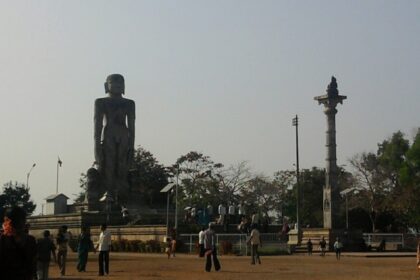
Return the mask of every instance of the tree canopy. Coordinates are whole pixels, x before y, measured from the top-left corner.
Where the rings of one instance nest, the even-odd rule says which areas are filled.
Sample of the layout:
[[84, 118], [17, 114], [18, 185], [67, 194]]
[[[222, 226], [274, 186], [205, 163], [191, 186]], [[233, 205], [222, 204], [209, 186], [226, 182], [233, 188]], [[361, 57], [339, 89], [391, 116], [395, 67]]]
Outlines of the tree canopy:
[[31, 199], [28, 187], [21, 183], [11, 181], [4, 184], [3, 191], [0, 195], [0, 208], [3, 209], [9, 207], [17, 206], [21, 207], [26, 211], [28, 215], [32, 214], [36, 207], [36, 205]]

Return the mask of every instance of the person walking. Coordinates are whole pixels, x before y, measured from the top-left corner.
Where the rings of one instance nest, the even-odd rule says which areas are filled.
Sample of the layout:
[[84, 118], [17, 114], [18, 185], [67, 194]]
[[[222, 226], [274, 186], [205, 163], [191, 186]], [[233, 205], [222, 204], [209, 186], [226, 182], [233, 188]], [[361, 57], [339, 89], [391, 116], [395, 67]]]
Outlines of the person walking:
[[251, 245], [251, 265], [255, 265], [257, 261], [259, 265], [260, 263], [261, 265], [260, 255], [259, 257], [258, 248], [260, 246], [262, 246], [261, 238], [260, 233], [258, 229], [258, 225], [253, 223], [252, 228], [249, 238], [249, 242]]
[[177, 241], [177, 233], [176, 228], [172, 228], [171, 235], [171, 249], [172, 257], [176, 257], [175, 256]]
[[37, 248], [36, 241], [34, 237], [25, 232], [26, 214], [25, 210], [17, 206], [6, 210], [2, 227], [3, 231], [0, 236], [0, 279], [27, 280], [32, 280], [36, 272], [36, 260]]
[[307, 242], [307, 247], [308, 255], [311, 256], [313, 251], [313, 244], [310, 238], [309, 238]]
[[216, 238], [214, 230], [214, 224], [209, 222], [209, 226], [207, 230], [205, 231], [204, 236], [204, 242], [206, 261], [205, 265], [205, 269], [208, 273], [209, 272], [211, 271], [212, 263], [212, 257], [213, 259], [213, 264], [216, 271], [219, 271], [221, 268], [220, 262], [217, 258], [216, 242]]
[[319, 243], [320, 248], [321, 252], [321, 256], [324, 257], [326, 253], [326, 242], [324, 238], [324, 236], [322, 236], [321, 241]]
[[86, 272], [86, 266], [88, 259], [88, 254], [91, 249], [93, 249], [93, 243], [91, 239], [90, 233], [90, 229], [87, 227], [82, 227], [81, 232], [78, 239], [78, 249], [77, 247], [78, 257], [77, 270], [80, 272]]
[[60, 228], [56, 239], [58, 248], [57, 258], [57, 262], [59, 267], [61, 277], [65, 275], [66, 266], [67, 252], [68, 243], [71, 237], [68, 231], [67, 232], [68, 228], [66, 225], [64, 225], [60, 227]]
[[341, 256], [341, 253], [343, 245], [338, 237], [337, 237], [335, 242], [334, 244], [334, 248], [336, 255], [336, 259], [339, 260], [340, 260]]
[[417, 268], [420, 272], [420, 239], [418, 239], [417, 250]]
[[95, 248], [95, 250], [99, 250], [98, 263], [99, 261], [99, 276], [104, 276], [104, 274], [109, 274], [109, 252], [111, 244], [111, 234], [109, 230], [107, 230], [107, 226], [106, 224], [102, 224], [100, 228], [101, 232], [99, 238], [99, 240]]
[[206, 231], [205, 227], [202, 227], [200, 232], [199, 233], [199, 242], [198, 240], [199, 248], [199, 257], [204, 257], [204, 243], [205, 229]]
[[121, 208], [121, 212], [124, 223], [125, 224], [129, 224], [130, 220], [128, 208], [124, 205]]
[[166, 245], [165, 252], [167, 255], [168, 259], [170, 259], [172, 246], [171, 242], [171, 238], [167, 237], [166, 240]]
[[52, 254], [54, 258], [54, 262], [57, 262], [56, 249], [55, 245], [54, 244], [50, 237], [50, 231], [46, 229], [43, 233], [43, 238], [38, 240], [37, 245], [37, 279], [40, 280], [48, 280], [49, 268], [50, 263], [51, 259]]

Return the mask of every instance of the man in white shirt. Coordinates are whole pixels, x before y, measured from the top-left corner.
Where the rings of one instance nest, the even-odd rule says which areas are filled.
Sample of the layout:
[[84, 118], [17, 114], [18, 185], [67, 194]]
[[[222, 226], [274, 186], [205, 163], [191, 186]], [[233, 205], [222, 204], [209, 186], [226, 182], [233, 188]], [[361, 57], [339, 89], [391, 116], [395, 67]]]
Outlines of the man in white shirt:
[[221, 267], [219, 260], [217, 259], [216, 240], [216, 236], [214, 230], [214, 225], [213, 223], [209, 223], [209, 227], [208, 228], [204, 233], [204, 243], [206, 260], [205, 269], [208, 273], [209, 272], [211, 271], [212, 263], [212, 257], [213, 259], [213, 264], [216, 271], [220, 271]]
[[245, 214], [245, 208], [243, 204], [241, 202], [238, 206], [238, 210], [239, 218], [241, 219]]
[[103, 276], [105, 274], [103, 273], [109, 274], [109, 252], [111, 244], [111, 234], [109, 230], [107, 230], [107, 225], [103, 223], [100, 228], [101, 231], [98, 242], [95, 249], [100, 251], [99, 252], [99, 259], [98, 257], [99, 263], [99, 276]]
[[236, 222], [235, 219], [235, 207], [232, 203], [228, 208], [229, 219], [229, 223], [232, 224], [234, 224]]
[[251, 245], [251, 259], [252, 257], [251, 264], [254, 265], [257, 261], [260, 265], [261, 264], [260, 255], [259, 257], [258, 248], [260, 246], [262, 246], [262, 244], [259, 229], [258, 231], [258, 226], [257, 224], [253, 224], [252, 226], [252, 230], [249, 237], [249, 241]]
[[221, 203], [218, 207], [219, 219], [218, 223], [220, 224], [224, 224], [226, 212], [226, 209], [224, 205], [222, 204]]
[[213, 220], [213, 206], [210, 204], [208, 204], [207, 207], [207, 213], [209, 217], [210, 220]]
[[199, 233], [199, 249], [200, 249], [199, 253], [199, 257], [204, 257], [205, 249], [204, 251], [204, 246], [205, 230], [206, 230], [205, 227], [202, 227], [200, 232]]

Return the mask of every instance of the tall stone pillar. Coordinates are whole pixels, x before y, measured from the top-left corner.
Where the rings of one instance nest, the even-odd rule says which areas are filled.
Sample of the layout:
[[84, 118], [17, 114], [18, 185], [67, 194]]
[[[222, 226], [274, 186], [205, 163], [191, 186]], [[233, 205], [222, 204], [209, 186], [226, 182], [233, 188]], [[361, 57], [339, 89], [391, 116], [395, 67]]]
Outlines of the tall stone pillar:
[[335, 217], [338, 213], [338, 208], [339, 192], [337, 183], [338, 171], [336, 160], [336, 131], [335, 116], [337, 112], [336, 107], [338, 103], [343, 103], [343, 100], [348, 97], [340, 95], [339, 94], [335, 77], [332, 77], [331, 82], [328, 87], [326, 95], [317, 96], [313, 99], [318, 100], [319, 104], [324, 104], [324, 112], [327, 118], [326, 145], [327, 149], [326, 164], [326, 181], [323, 190], [323, 222], [324, 228], [335, 229], [336, 227], [335, 223], [336, 219]]

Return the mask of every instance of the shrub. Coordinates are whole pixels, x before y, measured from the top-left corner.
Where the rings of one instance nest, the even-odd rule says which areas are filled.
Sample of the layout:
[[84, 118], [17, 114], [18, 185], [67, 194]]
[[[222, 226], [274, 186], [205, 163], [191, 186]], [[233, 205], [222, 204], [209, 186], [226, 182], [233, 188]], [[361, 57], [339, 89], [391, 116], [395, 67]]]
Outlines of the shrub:
[[144, 242], [140, 242], [139, 245], [139, 251], [143, 253], [147, 252], [146, 251], [146, 243]]
[[160, 242], [156, 240], [149, 240], [147, 241], [146, 242], [146, 251], [151, 252], [160, 252]]

